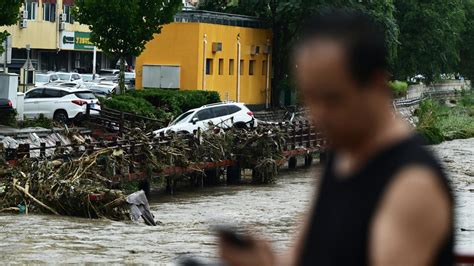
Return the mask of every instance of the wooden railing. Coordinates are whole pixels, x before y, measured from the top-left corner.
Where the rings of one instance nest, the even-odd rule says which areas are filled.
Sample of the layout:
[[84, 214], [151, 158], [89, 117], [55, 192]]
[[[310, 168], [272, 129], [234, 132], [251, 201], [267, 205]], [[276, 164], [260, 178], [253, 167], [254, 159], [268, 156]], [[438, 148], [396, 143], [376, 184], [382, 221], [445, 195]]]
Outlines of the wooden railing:
[[88, 105], [86, 111], [85, 119], [90, 122], [96, 125], [104, 128], [111, 131], [116, 131], [121, 135], [124, 133], [128, 132], [132, 129], [138, 127], [145, 131], [145, 132], [155, 130], [163, 125], [163, 121], [131, 113], [119, 111], [112, 109], [104, 107], [100, 109], [92, 108]]
[[[73, 143], [65, 145], [61, 144], [61, 142], [57, 142], [53, 145], [47, 146], [45, 142], [36, 147], [29, 144], [20, 144], [16, 149], [6, 148], [0, 142], [0, 156], [8, 161], [14, 161], [19, 159], [36, 157], [40, 159], [50, 159], [56, 150], [66, 151], [62, 154], [74, 158], [78, 158], [85, 153], [91, 153], [98, 150], [106, 148], [119, 148], [124, 150], [127, 156], [136, 157], [143, 153], [141, 148], [147, 145], [168, 145], [176, 138], [181, 138], [188, 142], [197, 142], [202, 132], [196, 131], [192, 134], [181, 134], [173, 136], [166, 136], [162, 134], [158, 136], [153, 136], [153, 134], [148, 134], [148, 140], [136, 139], [132, 136], [128, 136], [108, 141], [95, 141], [87, 140], [83, 143]], [[317, 151], [323, 149], [326, 144], [325, 139], [308, 121], [303, 122], [295, 123], [291, 124], [287, 123], [281, 123], [270, 125], [276, 129], [279, 129], [282, 135], [286, 136], [283, 149], [287, 155], [296, 155], [300, 149], [308, 151]], [[102, 115], [96, 118], [103, 123], [103, 126], [112, 127], [116, 127], [118, 122]], [[130, 130], [130, 127], [126, 126], [124, 121], [118, 123], [122, 125], [123, 131]], [[119, 117], [125, 117], [121, 113]]]

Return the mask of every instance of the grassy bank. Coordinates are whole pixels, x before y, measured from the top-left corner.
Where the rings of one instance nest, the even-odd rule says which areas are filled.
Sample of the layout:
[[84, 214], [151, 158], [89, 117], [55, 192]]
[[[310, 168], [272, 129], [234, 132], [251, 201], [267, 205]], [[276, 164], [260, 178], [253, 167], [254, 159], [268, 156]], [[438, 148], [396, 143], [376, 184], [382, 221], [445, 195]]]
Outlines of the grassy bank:
[[434, 99], [427, 99], [422, 102], [416, 113], [419, 119], [417, 126], [417, 131], [421, 134], [432, 144], [437, 144], [447, 140], [473, 138], [474, 136], [474, 93], [471, 91], [465, 93], [456, 101], [449, 105]]

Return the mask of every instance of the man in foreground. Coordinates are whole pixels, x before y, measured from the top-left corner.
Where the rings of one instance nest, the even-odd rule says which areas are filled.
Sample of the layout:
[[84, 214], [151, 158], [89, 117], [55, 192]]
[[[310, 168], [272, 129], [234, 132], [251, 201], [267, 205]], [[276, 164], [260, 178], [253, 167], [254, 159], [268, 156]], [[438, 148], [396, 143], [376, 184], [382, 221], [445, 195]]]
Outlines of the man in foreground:
[[391, 94], [387, 84], [389, 79], [386, 47], [383, 28], [367, 15], [359, 12], [345, 10], [327, 12], [312, 19], [305, 29], [295, 51], [296, 77], [304, 102], [310, 110], [311, 117], [329, 140], [330, 155], [312, 207], [302, 225], [290, 251], [277, 257], [266, 242], [250, 236], [254, 244], [242, 248], [231, 244], [224, 237], [220, 241], [220, 253], [223, 260], [229, 265], [453, 265], [453, 200], [444, 172], [438, 163], [406, 123], [392, 113]]

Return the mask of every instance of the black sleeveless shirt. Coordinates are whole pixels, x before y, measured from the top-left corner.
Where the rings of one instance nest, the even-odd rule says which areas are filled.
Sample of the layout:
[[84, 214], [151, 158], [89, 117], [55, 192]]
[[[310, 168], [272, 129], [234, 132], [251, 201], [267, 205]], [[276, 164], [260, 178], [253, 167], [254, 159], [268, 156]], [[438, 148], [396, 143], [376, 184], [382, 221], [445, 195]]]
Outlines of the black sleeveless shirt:
[[[317, 201], [302, 251], [299, 265], [321, 265], [325, 266], [332, 265], [368, 265], [369, 259], [369, 235], [371, 222], [385, 191], [398, 172], [406, 167], [414, 165], [426, 166], [437, 172], [451, 200], [451, 206], [453, 206], [453, 199], [445, 173], [440, 165], [431, 153], [423, 145], [423, 141], [420, 136], [415, 135], [384, 149], [375, 156], [359, 171], [346, 179], [337, 179], [334, 173], [334, 156], [329, 156], [319, 192]], [[451, 225], [451, 233], [437, 254], [435, 265], [453, 265], [454, 261], [453, 250], [454, 229]]]

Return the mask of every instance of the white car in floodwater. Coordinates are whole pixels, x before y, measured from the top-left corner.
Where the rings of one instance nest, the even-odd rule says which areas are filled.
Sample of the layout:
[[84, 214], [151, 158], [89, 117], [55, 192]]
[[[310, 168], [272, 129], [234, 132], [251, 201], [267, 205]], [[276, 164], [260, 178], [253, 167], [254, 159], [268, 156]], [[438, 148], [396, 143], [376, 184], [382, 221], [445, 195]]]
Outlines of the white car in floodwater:
[[208, 129], [210, 125], [215, 125], [221, 128], [228, 128], [233, 126], [241, 128], [252, 126], [257, 126], [257, 122], [252, 112], [242, 103], [236, 103], [222, 102], [224, 103], [219, 103], [201, 106], [203, 107], [190, 110], [180, 115], [165, 128], [154, 131], [154, 135], [165, 134], [170, 132], [183, 133], [192, 133], [198, 129], [204, 130]]

